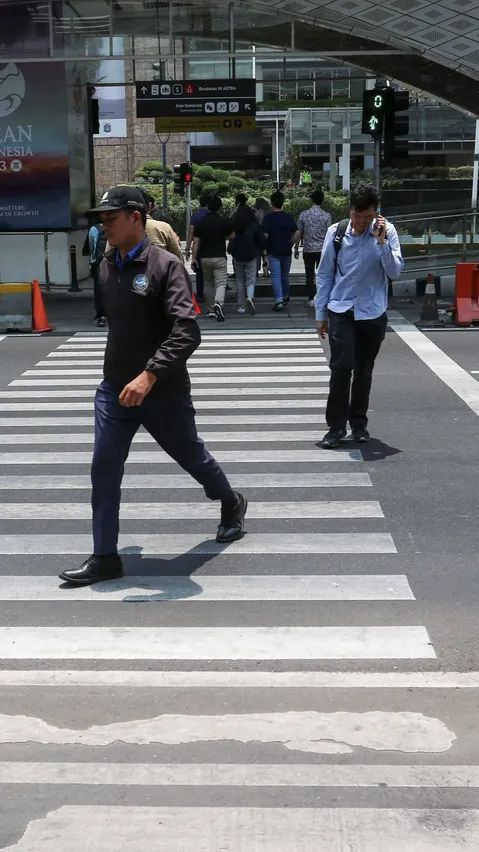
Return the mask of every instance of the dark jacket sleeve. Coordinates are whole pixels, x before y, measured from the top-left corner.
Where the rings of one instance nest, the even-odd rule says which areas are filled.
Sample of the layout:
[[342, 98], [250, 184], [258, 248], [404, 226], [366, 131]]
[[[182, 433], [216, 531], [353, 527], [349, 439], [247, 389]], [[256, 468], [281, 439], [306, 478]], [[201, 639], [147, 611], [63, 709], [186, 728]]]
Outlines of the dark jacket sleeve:
[[172, 256], [168, 263], [168, 267], [161, 283], [164, 294], [164, 307], [165, 315], [171, 326], [170, 333], [147, 363], [145, 369], [160, 379], [165, 375], [165, 371], [184, 365], [188, 359], [201, 342], [201, 335], [193, 306], [191, 281], [183, 264], [177, 259]]

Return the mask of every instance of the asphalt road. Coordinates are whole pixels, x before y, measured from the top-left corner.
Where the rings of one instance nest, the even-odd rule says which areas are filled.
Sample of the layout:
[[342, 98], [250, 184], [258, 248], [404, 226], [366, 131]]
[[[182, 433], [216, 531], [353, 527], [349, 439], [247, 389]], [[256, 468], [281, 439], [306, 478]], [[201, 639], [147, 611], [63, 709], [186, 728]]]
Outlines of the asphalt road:
[[140, 432], [129, 457], [123, 491], [122, 548], [126, 580], [82, 590], [63, 589], [55, 575], [90, 551], [88, 482], [93, 388], [101, 371], [102, 335], [2, 339], [0, 349], [0, 848], [9, 852], [150, 852], [152, 848], [168, 852], [319, 852], [476, 852], [479, 847], [479, 748], [477, 734], [479, 676], [477, 614], [477, 429], [479, 410], [478, 362], [475, 332], [421, 333], [395, 315], [376, 367], [370, 419], [371, 444], [359, 447], [349, 441], [331, 454], [320, 452], [327, 384], [327, 345], [321, 350], [305, 315], [304, 329], [262, 329], [248, 323], [211, 328], [190, 364], [199, 429], [231, 478], [249, 497], [248, 533], [241, 543], [222, 550], [213, 543], [217, 519], [201, 491]]

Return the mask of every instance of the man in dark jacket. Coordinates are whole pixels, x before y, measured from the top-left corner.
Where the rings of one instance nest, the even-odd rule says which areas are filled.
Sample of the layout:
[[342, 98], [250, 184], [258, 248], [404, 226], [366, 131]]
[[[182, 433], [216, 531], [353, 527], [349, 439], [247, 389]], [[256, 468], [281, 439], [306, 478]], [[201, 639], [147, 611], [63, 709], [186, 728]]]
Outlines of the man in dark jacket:
[[197, 434], [186, 361], [200, 344], [201, 338], [192, 301], [191, 283], [182, 263], [173, 255], [161, 248], [150, 244], [145, 233], [146, 212], [143, 194], [133, 187], [121, 186], [112, 189], [104, 195], [99, 207], [89, 213], [99, 213], [110, 247], [100, 267], [100, 279], [108, 324], [108, 334], [104, 364], [104, 379], [97, 391], [95, 399], [95, 444], [92, 467], [92, 497], [94, 553], [77, 569], [68, 569], [60, 574], [61, 580], [82, 585], [123, 576], [123, 567], [117, 548], [119, 529], [120, 490], [124, 467], [133, 438], [140, 426], [144, 426], [163, 449], [202, 485], [208, 498], [221, 501], [221, 520], [216, 541], [229, 543], [243, 536], [247, 500], [232, 489], [224, 473]]

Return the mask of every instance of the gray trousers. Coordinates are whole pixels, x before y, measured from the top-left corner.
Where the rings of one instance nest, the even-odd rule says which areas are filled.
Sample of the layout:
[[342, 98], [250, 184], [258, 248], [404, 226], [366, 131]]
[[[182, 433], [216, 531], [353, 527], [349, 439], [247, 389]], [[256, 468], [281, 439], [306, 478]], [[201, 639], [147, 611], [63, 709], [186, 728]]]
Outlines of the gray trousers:
[[208, 305], [211, 307], [216, 303], [223, 305], [225, 300], [227, 280], [227, 262], [226, 257], [211, 258], [207, 257], [201, 257], [201, 265], [203, 273], [205, 298]]
[[257, 257], [252, 260], [245, 262], [234, 260], [234, 268], [236, 276], [238, 304], [241, 307], [245, 307], [246, 298], [253, 299], [254, 295], [257, 273]]

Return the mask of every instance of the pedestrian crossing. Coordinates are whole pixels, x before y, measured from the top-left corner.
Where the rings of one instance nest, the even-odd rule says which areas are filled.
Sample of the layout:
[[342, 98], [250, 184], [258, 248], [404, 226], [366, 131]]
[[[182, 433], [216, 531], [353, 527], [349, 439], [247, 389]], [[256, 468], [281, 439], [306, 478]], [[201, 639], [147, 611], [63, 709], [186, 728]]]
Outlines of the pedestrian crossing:
[[323, 349], [312, 331], [234, 332], [208, 332], [190, 365], [198, 428], [236, 487], [248, 493], [247, 536], [227, 547], [214, 541], [219, 507], [205, 500], [201, 489], [141, 430], [133, 443], [124, 478], [120, 546], [127, 574], [123, 579], [84, 588], [67, 588], [56, 579], [59, 571], [76, 564], [90, 552], [89, 468], [93, 441], [93, 398], [105, 345], [105, 333], [80, 333], [65, 339], [0, 391], [0, 788], [8, 811], [0, 803], [0, 847], [9, 852], [191, 852], [455, 852], [479, 849], [479, 767], [470, 764], [475, 733], [457, 710], [478, 699], [479, 675], [437, 671], [438, 656], [383, 511], [368, 464], [353, 443], [331, 453], [316, 445], [324, 432], [328, 371]]

